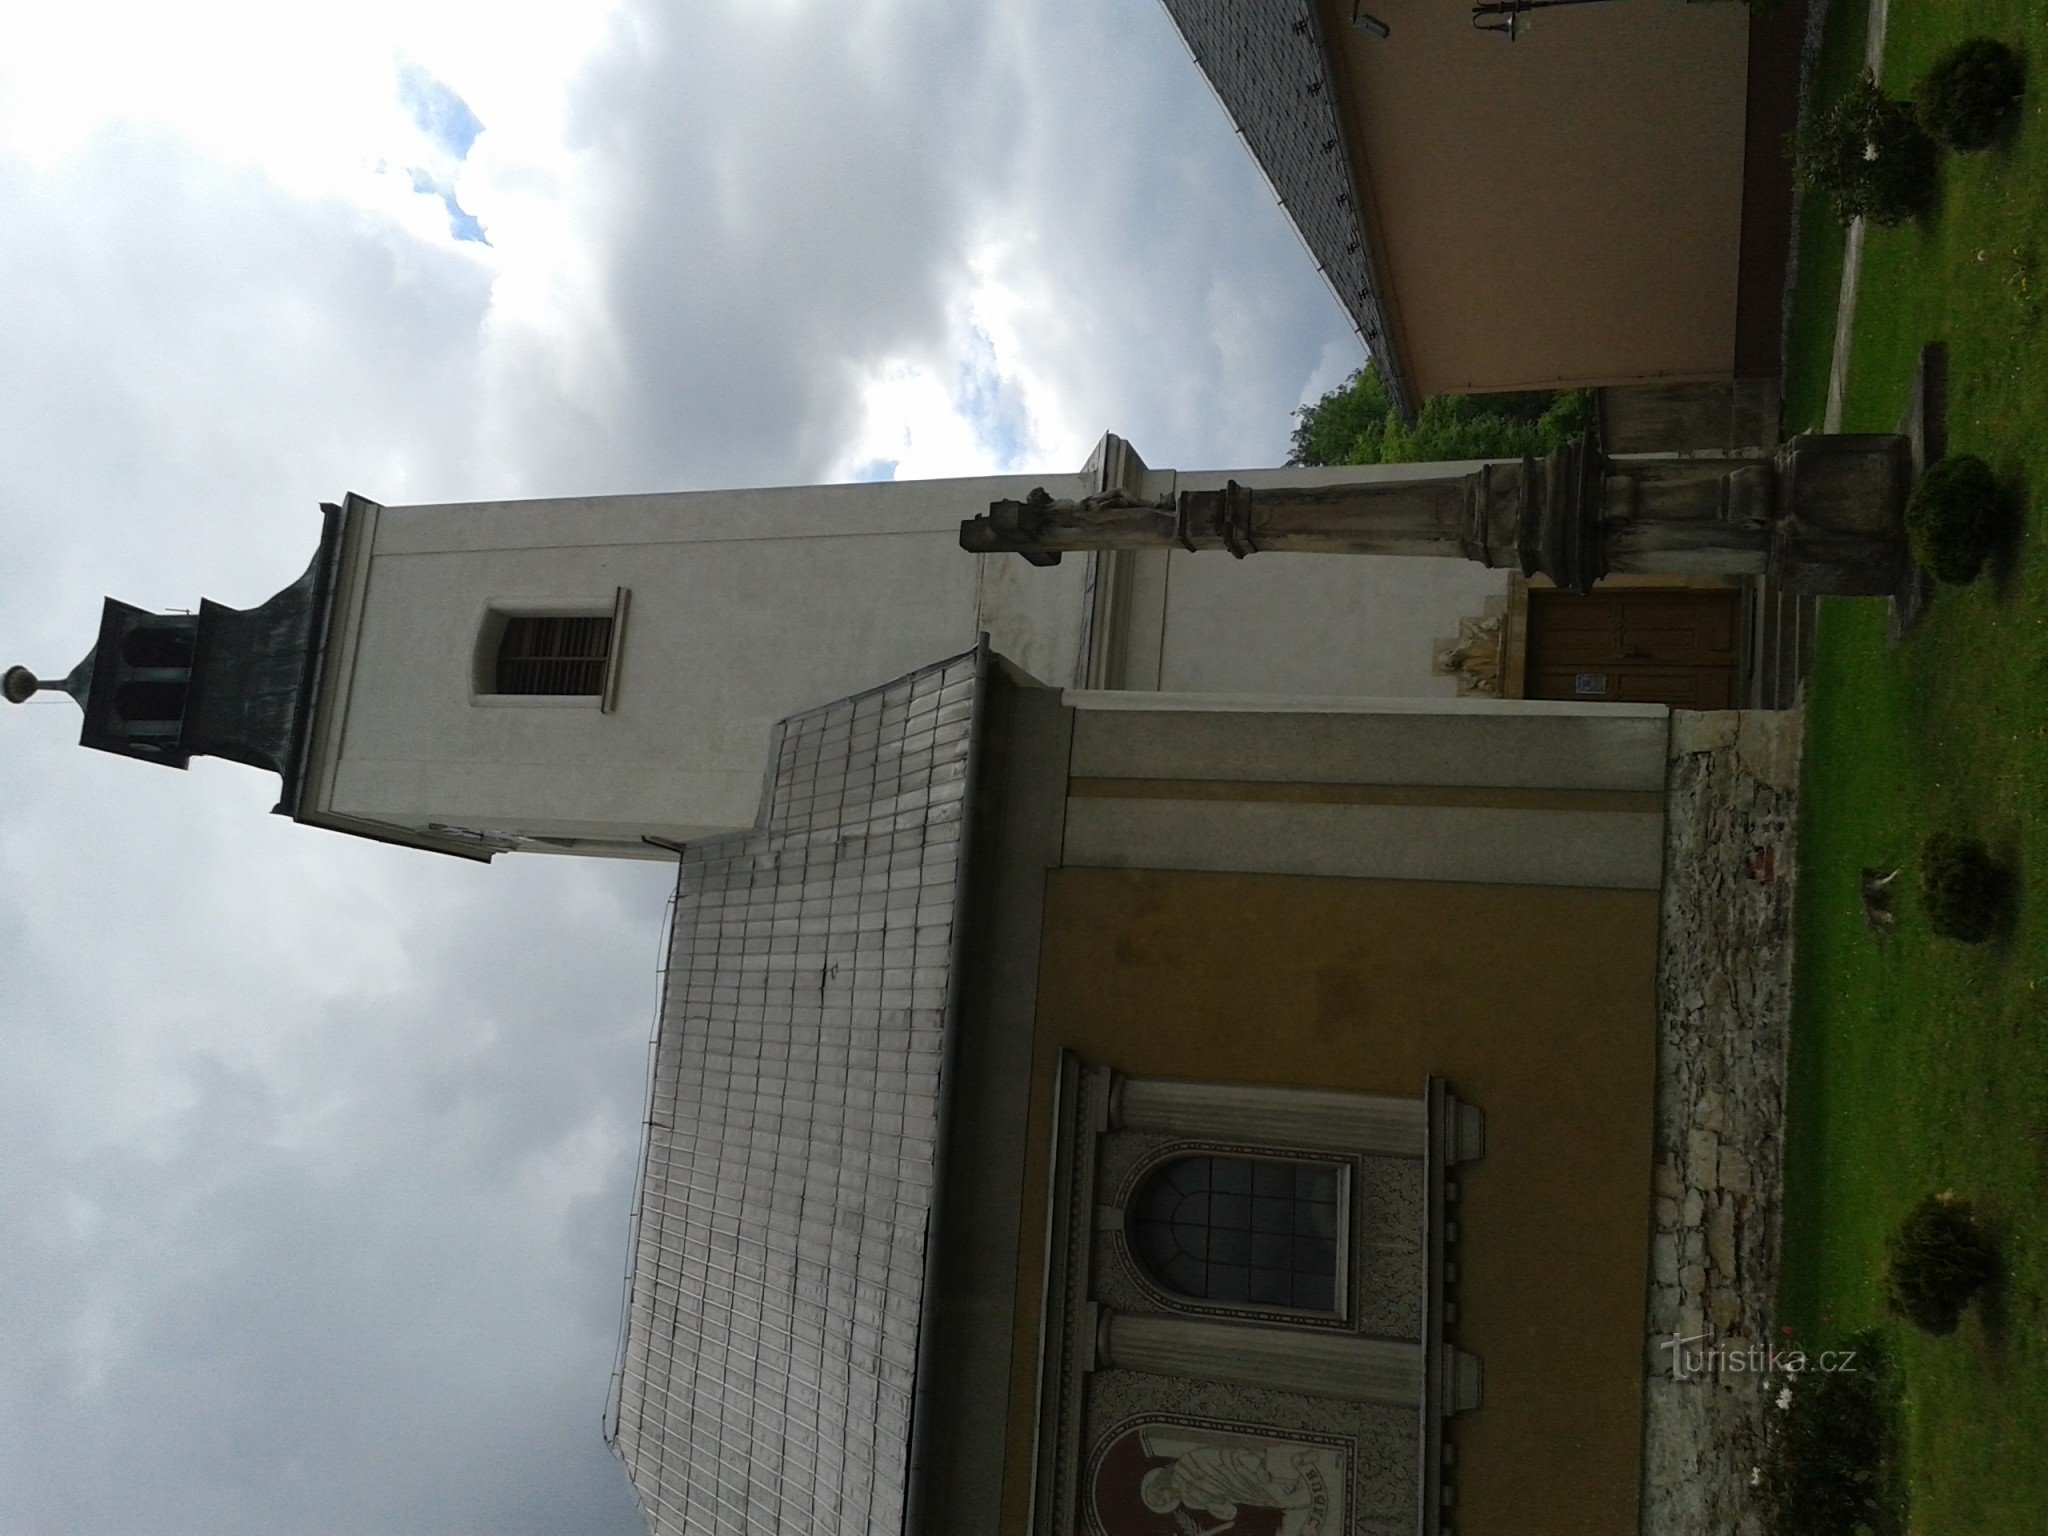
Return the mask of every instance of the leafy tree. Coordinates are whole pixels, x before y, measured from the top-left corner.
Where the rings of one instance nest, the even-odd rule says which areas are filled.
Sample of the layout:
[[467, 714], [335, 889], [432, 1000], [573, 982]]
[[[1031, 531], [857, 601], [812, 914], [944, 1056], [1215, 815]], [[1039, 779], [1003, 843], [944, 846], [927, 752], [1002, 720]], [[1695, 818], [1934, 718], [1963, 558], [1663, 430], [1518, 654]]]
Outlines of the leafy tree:
[[1810, 121], [1793, 136], [1794, 177], [1801, 190], [1830, 200], [1840, 223], [1846, 227], [1859, 217], [1880, 225], [1899, 225], [1931, 211], [1939, 191], [1940, 147], [1922, 127], [1912, 103], [1887, 97], [1868, 72], [1825, 108], [1813, 114]]
[[1423, 404], [1412, 427], [1401, 420], [1374, 365], [1370, 363], [1343, 384], [1297, 412], [1288, 464], [1298, 466], [1364, 464], [1541, 456], [1588, 428], [1593, 404], [1589, 390], [1430, 397]]

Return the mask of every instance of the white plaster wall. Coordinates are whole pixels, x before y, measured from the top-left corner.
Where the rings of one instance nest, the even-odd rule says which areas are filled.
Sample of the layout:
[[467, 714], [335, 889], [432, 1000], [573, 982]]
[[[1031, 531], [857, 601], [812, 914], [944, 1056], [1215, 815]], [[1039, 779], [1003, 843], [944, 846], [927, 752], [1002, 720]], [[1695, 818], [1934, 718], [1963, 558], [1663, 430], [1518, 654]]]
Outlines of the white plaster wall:
[[[1354, 697], [1456, 697], [1456, 680], [1432, 672], [1434, 642], [1456, 637], [1459, 618], [1480, 616], [1488, 598], [1506, 596], [1510, 574], [1458, 558], [1258, 553], [1240, 561], [1223, 551], [1179, 551], [1135, 559], [1120, 640], [1124, 653], [1115, 674], [1127, 688], [1182, 692]], [[1245, 486], [1323, 485], [1464, 475], [1479, 465], [1477, 461], [1387, 466], [1146, 473], [1142, 490], [1147, 497], [1220, 487], [1232, 479]]]
[[[347, 554], [306, 809], [418, 832], [434, 824], [513, 836], [607, 840], [631, 850], [643, 834], [682, 842], [750, 827], [758, 811], [773, 728], [782, 717], [856, 693], [970, 647], [985, 630], [998, 652], [1055, 686], [1075, 681], [1085, 627], [1087, 559], [1037, 569], [1016, 556], [973, 557], [958, 549], [959, 522], [1042, 485], [1061, 497], [1095, 490], [1087, 475], [1035, 476], [392, 508], [368, 507]], [[1418, 696], [1454, 691], [1429, 673], [1430, 645], [1505, 586], [1505, 576], [1455, 560], [1181, 554], [1149, 557], [1151, 592], [1137, 594], [1122, 630], [1150, 661], [1128, 671], [1128, 687], [1277, 696]], [[631, 592], [612, 712], [586, 701], [480, 702], [472, 690], [477, 635], [493, 602], [604, 609], [618, 586]], [[1374, 473], [1342, 469], [1144, 474], [1146, 495], [1221, 484], [1334, 483]], [[1456, 465], [1397, 467], [1380, 475], [1461, 473]]]
[[1164, 691], [1379, 697], [1456, 696], [1456, 680], [1432, 673], [1432, 642], [1456, 636], [1459, 617], [1480, 615], [1486, 598], [1506, 594], [1509, 574], [1459, 560], [1369, 556], [1272, 554], [1236, 561], [1226, 553], [1177, 551], [1167, 569], [1159, 687]]
[[[692, 839], [751, 826], [757, 812], [773, 727], [784, 716], [864, 690], [971, 646], [985, 627], [998, 650], [1060, 682], [1071, 676], [1081, 629], [1083, 562], [1070, 562], [1025, 589], [997, 579], [984, 603], [982, 562], [958, 549], [959, 520], [1048, 481], [1062, 494], [1076, 494], [1074, 477], [1034, 477], [379, 509], [348, 646], [347, 695], [323, 811], [411, 828], [435, 823], [528, 836]], [[477, 631], [493, 601], [607, 605], [616, 586], [630, 589], [614, 712], [585, 703], [478, 703], [471, 688]]]

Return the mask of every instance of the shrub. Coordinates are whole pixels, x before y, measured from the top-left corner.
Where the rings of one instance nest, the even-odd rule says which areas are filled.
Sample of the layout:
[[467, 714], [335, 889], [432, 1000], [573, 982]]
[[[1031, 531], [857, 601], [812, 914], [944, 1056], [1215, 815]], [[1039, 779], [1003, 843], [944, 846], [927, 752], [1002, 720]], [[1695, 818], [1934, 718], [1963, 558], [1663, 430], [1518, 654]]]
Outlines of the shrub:
[[1944, 583], [1965, 584], [1975, 579], [2005, 528], [2011, 513], [2010, 499], [1987, 463], [1973, 455], [1954, 455], [1929, 467], [1911, 493], [1906, 512], [1906, 527], [1915, 561]]
[[1525, 392], [1429, 397], [1422, 402], [1412, 427], [1402, 421], [1375, 366], [1370, 364], [1312, 405], [1297, 409], [1288, 464], [1298, 466], [1384, 463], [1542, 456], [1591, 428], [1593, 411], [1591, 390]]
[[1983, 150], [1999, 139], [2012, 122], [2025, 87], [2025, 65], [2010, 47], [1991, 38], [1973, 38], [1960, 44], [1943, 56], [1920, 82], [1916, 94], [1921, 120], [1935, 138], [1957, 151]]
[[1927, 1196], [1914, 1208], [1891, 1239], [1886, 1298], [1892, 1312], [1931, 1334], [1944, 1335], [1954, 1332], [1964, 1307], [2000, 1274], [2000, 1259], [1996, 1243], [1976, 1220], [1968, 1204], [1949, 1194]]
[[1830, 106], [1813, 116], [1794, 138], [1795, 179], [1803, 190], [1829, 198], [1843, 224], [1859, 217], [1884, 225], [1899, 224], [1925, 213], [1933, 204], [1938, 182], [1939, 148], [1923, 130], [1911, 104], [1886, 97], [1868, 73]]
[[1994, 861], [1981, 841], [1939, 832], [1928, 839], [1923, 848], [1921, 863], [1922, 901], [1929, 928], [1939, 936], [1973, 944], [1988, 942], [2003, 926], [2010, 910], [2012, 878], [2008, 872]]
[[1795, 1376], [1782, 1414], [1773, 1419], [1766, 1458], [1758, 1480], [1768, 1528], [1775, 1536], [1845, 1536], [1883, 1523], [1888, 1504], [1888, 1476], [1897, 1440], [1896, 1394], [1888, 1358], [1880, 1338], [1866, 1333], [1843, 1341], [1856, 1352], [1852, 1369], [1825, 1372], [1807, 1371]]

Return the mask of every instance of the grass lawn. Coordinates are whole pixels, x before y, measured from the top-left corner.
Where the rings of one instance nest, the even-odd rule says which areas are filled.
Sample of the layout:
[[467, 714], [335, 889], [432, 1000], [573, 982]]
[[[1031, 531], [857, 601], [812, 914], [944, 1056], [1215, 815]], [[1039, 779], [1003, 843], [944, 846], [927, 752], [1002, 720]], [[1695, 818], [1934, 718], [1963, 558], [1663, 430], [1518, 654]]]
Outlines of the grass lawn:
[[[1783, 392], [1786, 430], [1819, 430], [1824, 413], [1836, 320], [1836, 300], [1843, 268], [1845, 233], [1824, 207], [1809, 198], [1798, 232], [1797, 270], [1799, 279], [1793, 306]], [[1819, 104], [1835, 98], [1861, 74], [1865, 57], [1868, 7], [1853, 0], [1836, 0], [1830, 7], [1812, 86], [1812, 99]]]
[[[1892, 1], [1883, 81], [1903, 95], [1941, 50], [1969, 34], [1998, 36], [2031, 54], [2032, 77], [2018, 139], [2008, 150], [1947, 159], [1941, 212], [1920, 226], [1868, 232], [1843, 430], [1892, 431], [1904, 405], [1913, 359], [1926, 341], [1950, 345], [1950, 451], [1976, 453], [2025, 487], [2031, 512], [2012, 560], [1971, 587], [1941, 590], [1919, 630], [1894, 646], [1882, 602], [1832, 599], [1823, 612], [1809, 711], [1787, 1152], [1781, 1316], [1808, 1337], [1878, 1324], [1892, 1337], [1905, 1391], [1905, 1482], [1912, 1530], [2010, 1532], [2048, 1530], [2048, 989], [2048, 322], [2042, 315], [2048, 230], [2048, 0], [1961, 0], [1930, 7]], [[1955, 1336], [1930, 1339], [1887, 1317], [1881, 1296], [1886, 1236], [1921, 1195], [1944, 1189], [1970, 1200], [2005, 1231], [2009, 1278], [1988, 1312], [1974, 1307]], [[1909, 888], [1921, 840], [1941, 828], [1973, 831], [2022, 872], [2021, 915], [2009, 940], [1978, 949], [1931, 937]], [[1787, 391], [1791, 425], [1818, 423], [1840, 262], [1825, 259], [1832, 237], [1811, 218], [1801, 250], [1822, 252], [1802, 273]], [[1904, 864], [1896, 932], [1882, 939], [1865, 927], [1859, 895], [1860, 871]]]

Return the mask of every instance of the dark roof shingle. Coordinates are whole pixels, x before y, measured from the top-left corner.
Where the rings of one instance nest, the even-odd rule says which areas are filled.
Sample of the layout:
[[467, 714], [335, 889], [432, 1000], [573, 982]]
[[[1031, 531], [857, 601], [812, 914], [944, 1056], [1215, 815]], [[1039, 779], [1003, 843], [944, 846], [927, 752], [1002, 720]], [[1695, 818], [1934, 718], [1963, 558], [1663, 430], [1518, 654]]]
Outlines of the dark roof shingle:
[[1389, 331], [1384, 288], [1360, 209], [1314, 7], [1304, 0], [1164, 0], [1165, 7], [1378, 366], [1396, 408], [1412, 419], [1415, 402]]
[[609, 1434], [657, 1533], [902, 1532], [928, 1227], [933, 1205], [942, 1054], [948, 1025], [970, 748], [982, 661], [973, 652], [783, 723], [767, 810], [760, 830], [684, 850], [654, 1066], [625, 1329]]

